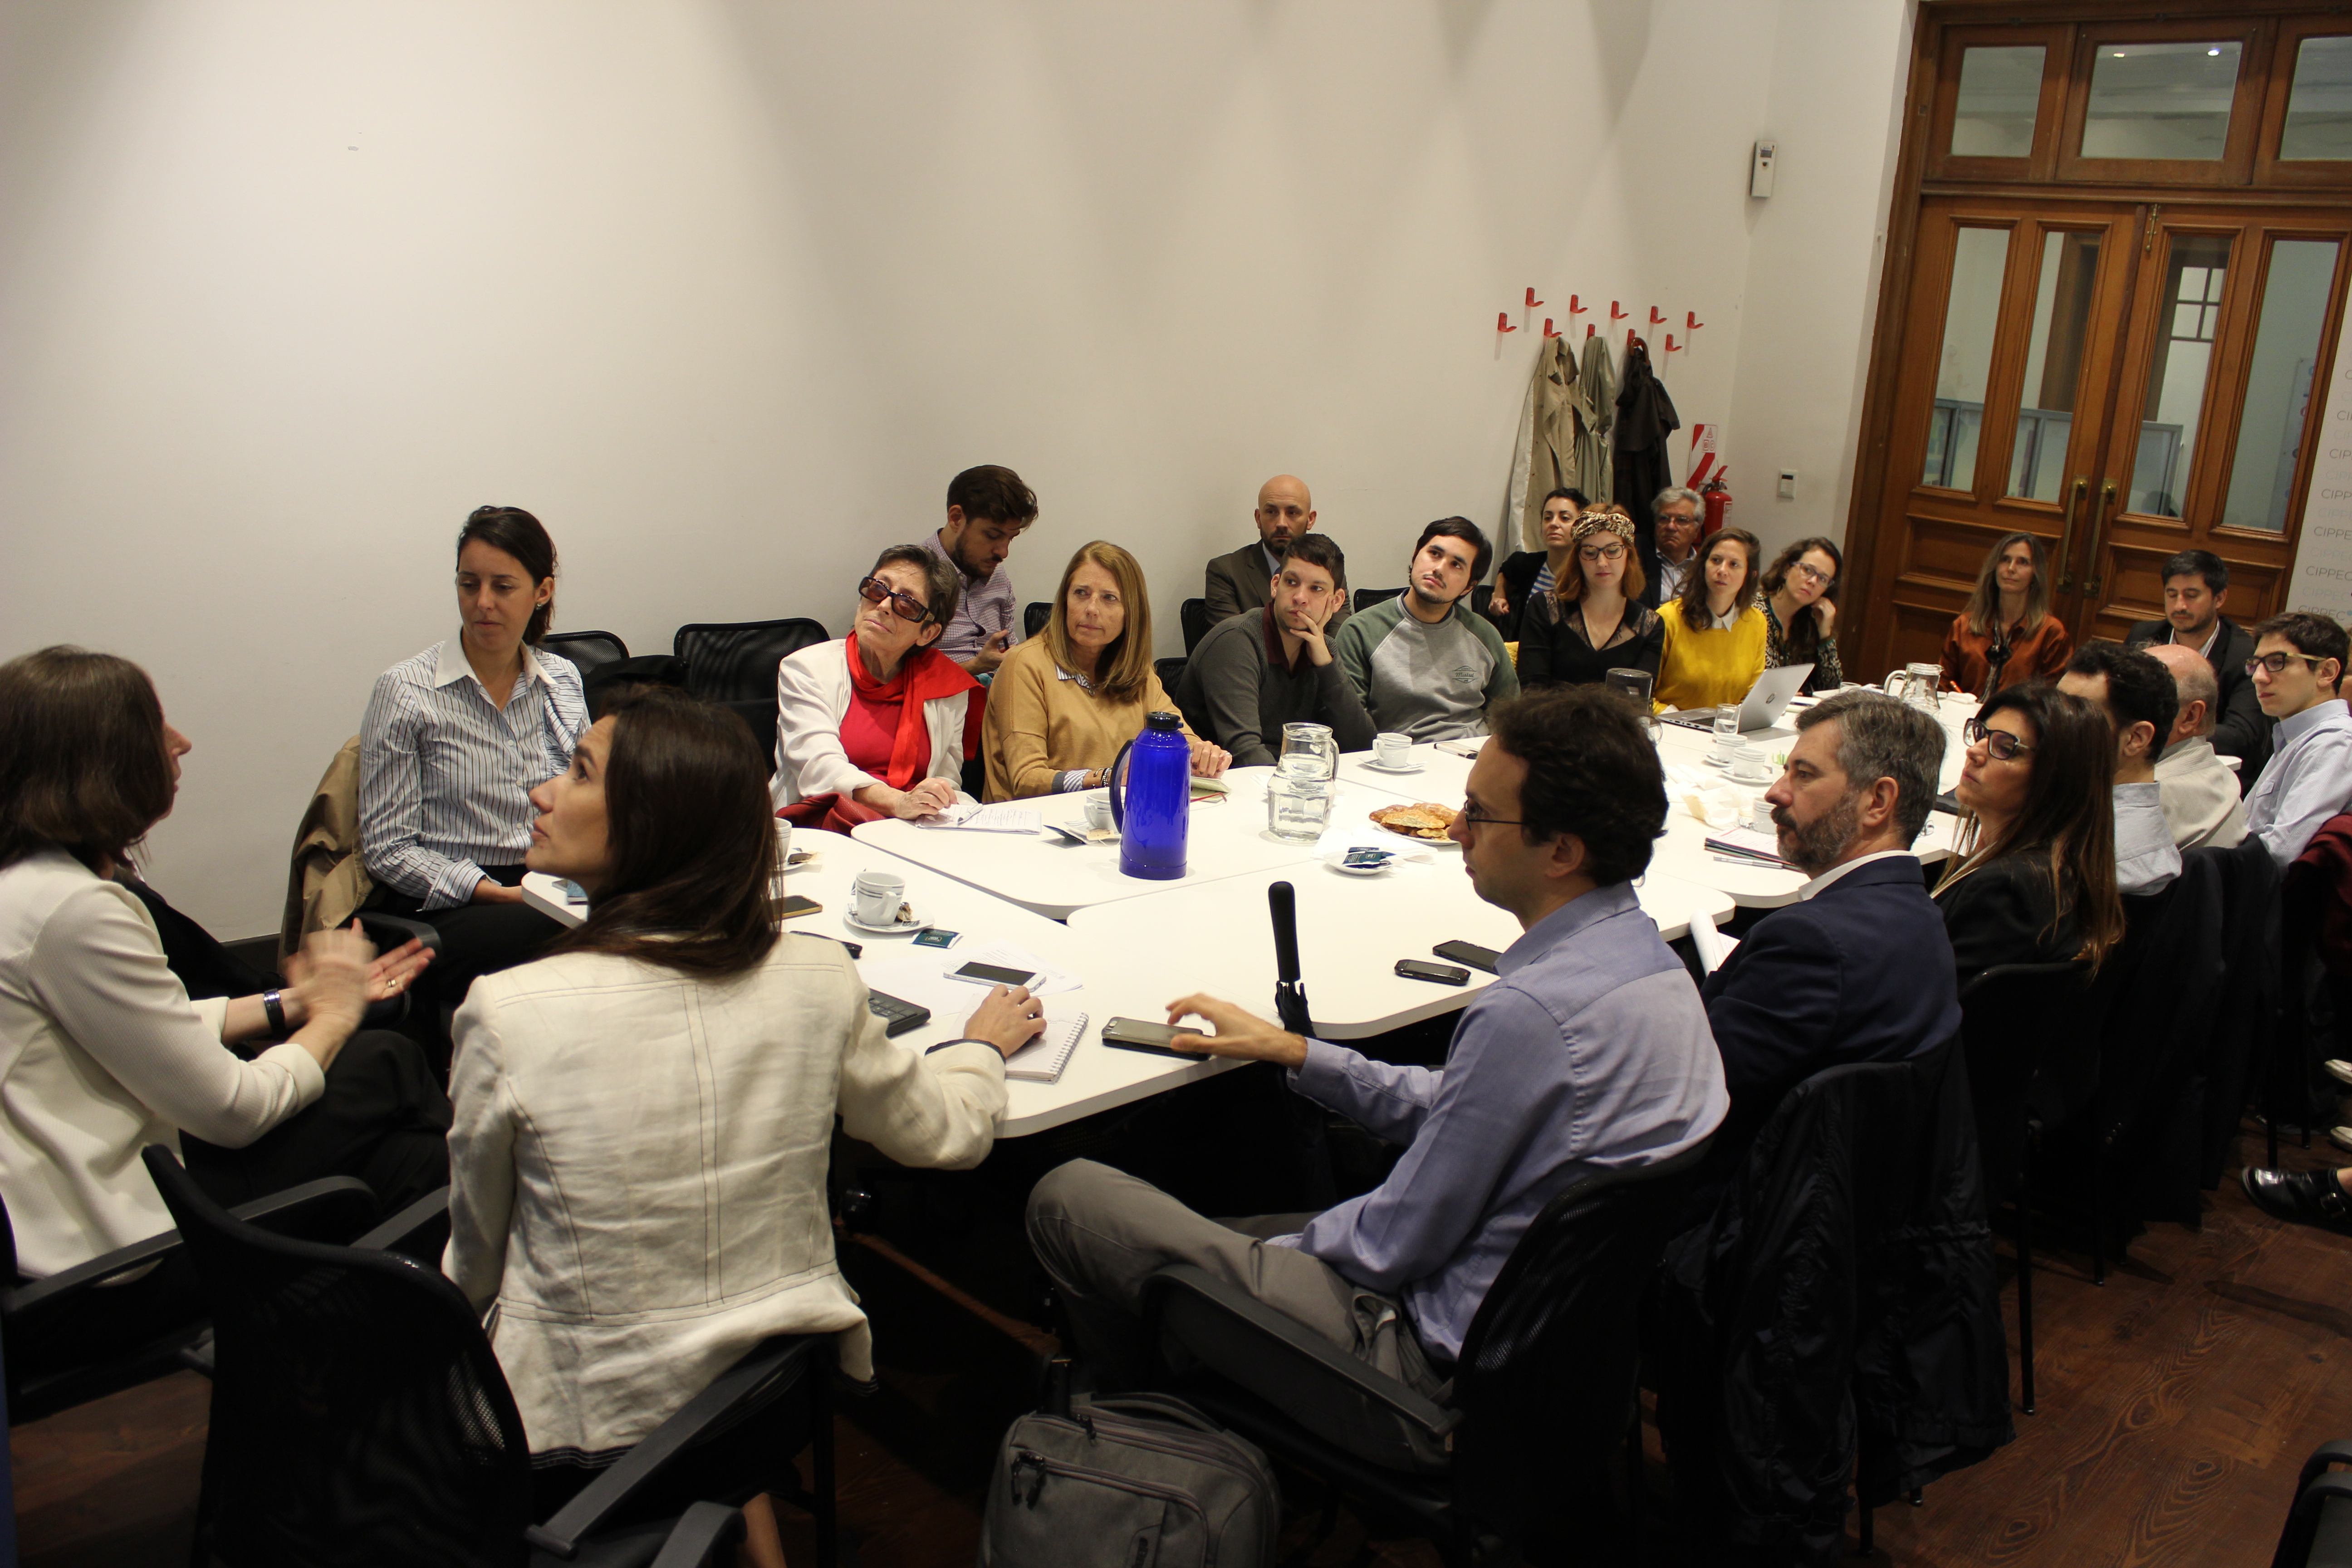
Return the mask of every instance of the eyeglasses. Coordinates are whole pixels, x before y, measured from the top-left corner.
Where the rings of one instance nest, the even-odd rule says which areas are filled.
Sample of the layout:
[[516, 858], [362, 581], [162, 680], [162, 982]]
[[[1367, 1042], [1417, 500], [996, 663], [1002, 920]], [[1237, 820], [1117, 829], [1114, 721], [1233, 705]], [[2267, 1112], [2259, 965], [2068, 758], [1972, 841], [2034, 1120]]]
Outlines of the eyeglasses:
[[1969, 743], [1982, 743], [1992, 759], [2005, 762], [2011, 761], [2034, 750], [2011, 732], [1989, 729], [1981, 720], [1973, 717], [1965, 721], [1963, 731]]
[[887, 600], [896, 615], [904, 620], [919, 623], [929, 618], [929, 611], [923, 602], [904, 592], [892, 589], [887, 584], [876, 577], [867, 577], [859, 583], [857, 592], [866, 602], [877, 605]]
[[1501, 819], [1486, 816], [1466, 798], [1459, 811], [1460, 819], [1473, 828], [1482, 825], [1508, 826], [1525, 826], [1524, 822], [1519, 819]]
[[2300, 653], [2275, 651], [2268, 655], [2251, 658], [2244, 661], [2245, 673], [2251, 678], [2258, 669], [2264, 669], [2275, 676], [2284, 672], [2291, 660], [2299, 659], [2315, 668], [2325, 662], [2321, 658]]
[[1614, 561], [1622, 559], [1626, 552], [1623, 544], [1612, 542], [1605, 545], [1588, 545], [1580, 547], [1579, 553], [1581, 560], [1588, 562]]
[[1834, 574], [1824, 573], [1801, 561], [1795, 564], [1793, 569], [1803, 576], [1808, 582], [1825, 589], [1835, 582]]

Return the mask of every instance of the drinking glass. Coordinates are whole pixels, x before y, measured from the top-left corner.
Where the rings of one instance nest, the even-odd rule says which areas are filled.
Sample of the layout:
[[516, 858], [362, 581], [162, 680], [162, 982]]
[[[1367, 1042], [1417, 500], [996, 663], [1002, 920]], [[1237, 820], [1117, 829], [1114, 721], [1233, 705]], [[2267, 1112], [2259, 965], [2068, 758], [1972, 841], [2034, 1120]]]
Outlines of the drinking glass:
[[1290, 842], [1312, 843], [1319, 838], [1328, 826], [1335, 795], [1329, 778], [1303, 777], [1279, 768], [1268, 781], [1266, 797], [1269, 831], [1277, 838]]
[[1718, 760], [1726, 760], [1738, 742], [1739, 729], [1738, 704], [1722, 704], [1716, 709], [1712, 728], [1713, 744], [1712, 754]]

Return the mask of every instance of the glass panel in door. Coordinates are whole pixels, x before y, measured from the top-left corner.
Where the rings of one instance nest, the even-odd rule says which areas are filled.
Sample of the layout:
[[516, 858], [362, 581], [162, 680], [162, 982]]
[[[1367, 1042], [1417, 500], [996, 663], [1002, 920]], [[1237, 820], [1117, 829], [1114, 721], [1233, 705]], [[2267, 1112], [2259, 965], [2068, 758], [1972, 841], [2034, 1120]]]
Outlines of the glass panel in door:
[[2044, 68], [2045, 46], [1981, 46], [1964, 48], [1949, 151], [1952, 156], [2026, 157], [2032, 153]]
[[2136, 160], [2221, 160], [2226, 148], [2242, 46], [2237, 39], [2205, 42], [2116, 42], [2096, 47], [2080, 153], [2083, 158]]
[[2205, 399], [2231, 243], [2229, 236], [2174, 235], [2170, 241], [2135, 462], [2125, 510], [2158, 517], [2178, 518], [2195, 451], [2198, 422]]
[[1921, 483], [1934, 487], [1969, 490], [1974, 489], [1978, 448], [2011, 235], [2007, 228], [1965, 227], [1958, 231]]
[[2323, 351], [2323, 332], [2340, 248], [2336, 240], [2282, 238], [2273, 243], [2222, 514], [2221, 525], [2279, 533], [2284, 532], [2316, 363]]
[[2041, 501], [2059, 500], [2082, 375], [2088, 327], [2097, 287], [2097, 270], [2103, 231], [2079, 232], [2052, 231], [2043, 236], [2007, 495]]
[[2352, 36], [2314, 37], [2300, 40], [2279, 155], [2281, 160], [2352, 160]]

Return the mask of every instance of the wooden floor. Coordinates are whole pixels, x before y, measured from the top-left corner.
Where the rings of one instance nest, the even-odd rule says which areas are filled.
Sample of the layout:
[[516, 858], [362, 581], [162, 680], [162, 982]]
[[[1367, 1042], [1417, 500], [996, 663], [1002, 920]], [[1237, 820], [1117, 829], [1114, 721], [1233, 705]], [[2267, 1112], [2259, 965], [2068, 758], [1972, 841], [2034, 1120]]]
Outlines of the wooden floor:
[[[1877, 1515], [1877, 1561], [1905, 1564], [2194, 1564], [2200, 1568], [2252, 1568], [2268, 1563], [2301, 1460], [2318, 1442], [2352, 1434], [2352, 1239], [2273, 1223], [2246, 1203], [2232, 1176], [2212, 1198], [2201, 1232], [2161, 1226], [2135, 1243], [2129, 1261], [2095, 1289], [2080, 1255], [2051, 1252], [2036, 1271], [2041, 1414], [2017, 1416], [2018, 1440], [1990, 1461], [1937, 1484], [1923, 1508], [1897, 1507]], [[865, 1568], [961, 1568], [972, 1561], [992, 1443], [1013, 1415], [1030, 1405], [1039, 1333], [1003, 1308], [931, 1281], [869, 1246], [845, 1248], [845, 1262], [879, 1324], [884, 1391], [846, 1409], [839, 1421], [842, 1509]], [[23, 1561], [32, 1568], [123, 1568], [184, 1562], [202, 1452], [206, 1387], [190, 1373], [12, 1433]], [[1346, 1521], [1312, 1560], [1327, 1566], [1352, 1562], [1368, 1542]], [[1437, 1561], [1423, 1545], [1374, 1542], [1365, 1561], [1419, 1565]], [[1664, 1522], [1652, 1529], [1653, 1562], [1681, 1561]], [[786, 1520], [788, 1554], [810, 1562], [808, 1531]], [[2289, 1164], [2328, 1165], [2321, 1151], [2289, 1151]], [[1666, 1482], [1652, 1435], [1651, 1486], [1663, 1495]]]

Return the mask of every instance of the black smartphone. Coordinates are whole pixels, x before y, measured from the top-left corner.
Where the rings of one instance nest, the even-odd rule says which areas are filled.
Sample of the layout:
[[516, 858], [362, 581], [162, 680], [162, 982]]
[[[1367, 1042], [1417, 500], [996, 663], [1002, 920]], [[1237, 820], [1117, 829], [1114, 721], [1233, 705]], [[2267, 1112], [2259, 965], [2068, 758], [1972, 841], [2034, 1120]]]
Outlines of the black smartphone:
[[1440, 964], [1412, 959], [1402, 959], [1396, 962], [1393, 971], [1400, 976], [1454, 985], [1465, 984], [1469, 977], [1469, 970], [1458, 966]]
[[1495, 950], [1457, 940], [1440, 944], [1433, 949], [1433, 955], [1490, 973], [1496, 973], [1499, 955]]
[[1170, 1043], [1180, 1035], [1198, 1035], [1201, 1031], [1124, 1017], [1113, 1017], [1103, 1025], [1100, 1032], [1103, 1044], [1118, 1048], [1191, 1060], [1202, 1059], [1204, 1052], [1177, 1049]]
[[776, 909], [779, 919], [788, 919], [822, 910], [823, 906], [814, 900], [802, 895], [789, 894], [781, 900]]
[[950, 972], [949, 977], [983, 985], [1032, 986], [1042, 977], [1036, 972], [974, 962]]

